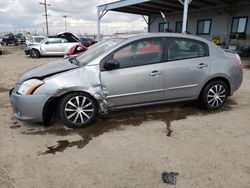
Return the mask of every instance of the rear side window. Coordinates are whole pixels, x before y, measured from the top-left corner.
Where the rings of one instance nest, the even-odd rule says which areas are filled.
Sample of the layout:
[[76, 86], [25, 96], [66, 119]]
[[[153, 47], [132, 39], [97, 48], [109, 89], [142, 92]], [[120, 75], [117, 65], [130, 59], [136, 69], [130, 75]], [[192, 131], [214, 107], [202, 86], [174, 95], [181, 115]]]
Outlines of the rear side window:
[[149, 38], [134, 42], [122, 48], [113, 54], [113, 59], [114, 59], [120, 63], [120, 67], [123, 68], [137, 66], [151, 64], [160, 62], [162, 57], [162, 46], [163, 46], [161, 38]]
[[168, 48], [167, 47], [168, 60], [177, 60], [193, 58], [204, 57], [209, 55], [209, 51], [208, 46], [207, 44], [196, 40], [181, 38], [170, 38], [167, 40], [167, 44]]

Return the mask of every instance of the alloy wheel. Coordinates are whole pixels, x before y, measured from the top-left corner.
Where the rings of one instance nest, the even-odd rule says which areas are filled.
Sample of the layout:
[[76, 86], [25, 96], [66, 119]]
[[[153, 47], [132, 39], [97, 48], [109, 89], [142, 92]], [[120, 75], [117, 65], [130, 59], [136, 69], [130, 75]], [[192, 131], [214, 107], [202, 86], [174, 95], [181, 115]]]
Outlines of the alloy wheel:
[[223, 85], [219, 84], [215, 84], [217, 85], [213, 85], [209, 90], [207, 94], [207, 101], [208, 105], [212, 107], [212, 108], [216, 108], [222, 105], [226, 98], [226, 89]]
[[66, 103], [64, 110], [65, 114], [65, 116], [69, 122], [76, 124], [82, 124], [87, 121], [93, 116], [94, 110], [94, 106], [92, 101], [86, 97], [84, 96], [76, 96], [72, 98]]

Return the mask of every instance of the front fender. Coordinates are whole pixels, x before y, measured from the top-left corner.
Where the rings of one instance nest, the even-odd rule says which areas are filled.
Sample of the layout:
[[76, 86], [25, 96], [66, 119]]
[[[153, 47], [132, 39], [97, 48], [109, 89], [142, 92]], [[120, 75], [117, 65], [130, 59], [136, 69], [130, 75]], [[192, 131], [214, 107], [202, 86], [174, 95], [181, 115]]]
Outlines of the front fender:
[[45, 84], [44, 84], [37, 89], [34, 93], [35, 94], [48, 94], [54, 97], [59, 97], [67, 93], [77, 91], [82, 91], [87, 93], [94, 97], [99, 103], [100, 109], [101, 107], [101, 112], [106, 112], [107, 110], [106, 99], [105, 101], [106, 96], [103, 92], [99, 74], [100, 74], [98, 65], [94, 66], [85, 66], [78, 69], [69, 70], [69, 71], [57, 74], [45, 79], [44, 80]]
[[42, 54], [41, 47], [39, 46], [32, 46], [31, 45], [30, 50], [34, 49], [39, 51], [40, 54]]

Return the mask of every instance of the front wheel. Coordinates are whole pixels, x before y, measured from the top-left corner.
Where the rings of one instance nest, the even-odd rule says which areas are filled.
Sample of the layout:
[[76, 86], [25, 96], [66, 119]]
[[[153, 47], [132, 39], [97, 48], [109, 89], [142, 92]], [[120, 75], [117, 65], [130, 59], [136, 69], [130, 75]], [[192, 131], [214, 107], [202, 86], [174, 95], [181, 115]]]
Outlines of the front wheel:
[[226, 100], [228, 95], [228, 88], [224, 81], [219, 80], [215, 80], [210, 82], [203, 88], [203, 89], [200, 96], [199, 101], [202, 106], [203, 107], [207, 110], [215, 110], [220, 108], [221, 107], [222, 107]]
[[87, 126], [91, 124], [97, 119], [98, 111], [98, 106], [96, 100], [92, 97], [85, 93], [79, 92], [75, 92], [67, 95], [62, 98], [60, 105], [60, 116], [61, 120], [67, 127], [74, 128], [82, 128]]
[[40, 55], [39, 51], [35, 49], [31, 49], [30, 52], [30, 56], [33, 58], [38, 58]]

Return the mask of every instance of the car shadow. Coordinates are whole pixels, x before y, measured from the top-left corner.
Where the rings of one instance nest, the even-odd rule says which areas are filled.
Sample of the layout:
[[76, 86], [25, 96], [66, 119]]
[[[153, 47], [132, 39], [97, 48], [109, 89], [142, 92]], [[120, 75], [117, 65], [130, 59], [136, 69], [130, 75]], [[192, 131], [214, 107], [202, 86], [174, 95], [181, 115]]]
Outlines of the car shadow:
[[58, 140], [56, 145], [51, 146], [47, 146], [47, 150], [42, 152], [38, 152], [38, 155], [50, 154], [54, 154], [57, 152], [63, 152], [66, 148], [75, 146], [80, 149], [87, 145], [92, 139], [101, 135], [107, 132], [120, 130], [125, 130], [129, 126], [138, 126], [142, 125], [145, 121], [159, 121], [164, 122], [166, 127], [165, 132], [166, 136], [169, 137], [173, 134], [171, 127], [171, 122], [185, 119], [189, 116], [205, 116], [218, 113], [225, 111], [230, 111], [237, 103], [232, 99], [228, 99], [227, 101], [221, 109], [214, 111], [205, 111], [198, 108], [195, 103], [187, 102], [189, 103], [167, 104], [157, 105], [151, 106], [134, 108], [132, 109], [122, 110], [110, 113], [107, 117], [100, 117], [93, 125], [80, 129], [72, 129], [65, 127], [61, 122], [57, 122], [52, 125], [47, 127], [41, 124], [25, 124], [25, 129], [22, 133], [26, 135], [54, 135], [62, 137], [69, 135], [77, 135], [81, 136], [81, 140], [70, 142], [66, 139], [62, 140]]

